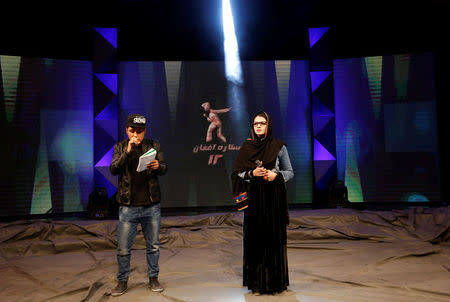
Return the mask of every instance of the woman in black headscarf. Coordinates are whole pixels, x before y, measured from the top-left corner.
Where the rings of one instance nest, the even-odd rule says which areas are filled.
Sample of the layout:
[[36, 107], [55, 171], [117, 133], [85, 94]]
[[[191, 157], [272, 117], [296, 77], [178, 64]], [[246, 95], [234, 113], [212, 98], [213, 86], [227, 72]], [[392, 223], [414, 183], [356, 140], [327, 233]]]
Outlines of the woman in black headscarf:
[[255, 115], [251, 128], [252, 138], [246, 140], [242, 146], [235, 162], [232, 175], [233, 191], [234, 197], [239, 209], [244, 210], [243, 267], [243, 284], [255, 293], [272, 294], [286, 290], [289, 283], [286, 244], [286, 226], [289, 222], [285, 183], [294, 176], [286, 147], [284, 142], [278, 139], [272, 138], [272, 122], [270, 116], [265, 112], [261, 111]]

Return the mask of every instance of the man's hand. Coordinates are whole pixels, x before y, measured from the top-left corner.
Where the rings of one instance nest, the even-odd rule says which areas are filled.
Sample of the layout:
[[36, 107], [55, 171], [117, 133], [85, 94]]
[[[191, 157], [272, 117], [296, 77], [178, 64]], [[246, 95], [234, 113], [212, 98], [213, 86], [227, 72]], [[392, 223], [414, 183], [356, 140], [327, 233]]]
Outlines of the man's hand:
[[157, 170], [159, 167], [159, 161], [157, 160], [153, 160], [148, 164], [147, 168], [151, 170]]
[[132, 137], [129, 141], [127, 147], [127, 153], [130, 153], [132, 149], [133, 144], [138, 145], [140, 144], [140, 141], [136, 138], [138, 137]]

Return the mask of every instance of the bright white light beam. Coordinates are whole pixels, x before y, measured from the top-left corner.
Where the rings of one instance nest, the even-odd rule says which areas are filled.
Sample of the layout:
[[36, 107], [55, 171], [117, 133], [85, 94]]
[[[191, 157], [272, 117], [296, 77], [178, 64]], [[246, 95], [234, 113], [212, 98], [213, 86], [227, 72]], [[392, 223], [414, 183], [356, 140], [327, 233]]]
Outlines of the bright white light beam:
[[225, 63], [226, 79], [236, 84], [240, 84], [243, 82], [242, 77], [241, 62], [240, 62], [238, 46], [235, 31], [231, 7], [230, 0], [222, 0], [222, 16], [224, 36], [224, 43]]

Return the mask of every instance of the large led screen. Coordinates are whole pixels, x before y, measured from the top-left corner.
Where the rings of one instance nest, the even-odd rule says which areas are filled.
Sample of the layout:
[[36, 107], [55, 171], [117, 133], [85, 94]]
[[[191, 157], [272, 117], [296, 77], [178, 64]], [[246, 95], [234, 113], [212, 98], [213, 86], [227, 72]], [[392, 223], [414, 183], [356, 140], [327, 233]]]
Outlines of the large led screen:
[[0, 123], [2, 138], [0, 153], [1, 168], [0, 173], [0, 216], [9, 216], [82, 211], [85, 207], [89, 194], [93, 188], [93, 121], [92, 62], [19, 57], [20, 56], [0, 56]]
[[[200, 207], [232, 205], [230, 177], [234, 160], [240, 147], [245, 139], [249, 137], [251, 117], [260, 110], [265, 110], [272, 116], [274, 123], [274, 136], [285, 140], [296, 177], [288, 183], [288, 202], [293, 203], [310, 203], [312, 198], [311, 115], [309, 90], [309, 66], [307, 61], [252, 61], [242, 62], [243, 83], [234, 83], [226, 79], [224, 62], [216, 61], [190, 61], [142, 62], [121, 62], [119, 70], [119, 136], [125, 140], [125, 123], [127, 115], [131, 113], [143, 113], [149, 118], [148, 137], [160, 140], [169, 168], [168, 174], [160, 178], [163, 194], [162, 207]], [[216, 111], [220, 126], [213, 125], [204, 115], [208, 107]]]
[[440, 201], [439, 158], [437, 140], [436, 102], [433, 54], [421, 53], [334, 60], [334, 69], [338, 177], [345, 181], [349, 191], [349, 199], [353, 202], [389, 202]]

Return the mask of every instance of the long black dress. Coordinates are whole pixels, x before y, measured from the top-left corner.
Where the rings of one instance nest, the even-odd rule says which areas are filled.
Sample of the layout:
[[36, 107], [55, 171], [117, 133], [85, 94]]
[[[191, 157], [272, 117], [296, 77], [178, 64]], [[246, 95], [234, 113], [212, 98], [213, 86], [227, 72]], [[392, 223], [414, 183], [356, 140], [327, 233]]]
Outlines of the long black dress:
[[259, 181], [250, 185], [249, 200], [249, 207], [245, 210], [244, 217], [244, 238], [243, 243], [244, 247], [243, 268], [243, 285], [247, 287], [254, 292], [265, 293], [273, 293], [285, 291], [289, 283], [287, 258], [286, 243], [286, 192], [283, 178], [279, 176], [273, 182]]
[[[284, 179], [280, 172], [272, 182], [264, 180], [260, 177], [252, 177], [247, 173], [256, 167], [255, 159], [263, 160], [263, 166], [267, 169], [272, 169], [284, 142], [271, 138], [271, 123], [269, 119], [269, 128], [268, 135], [262, 140], [247, 140], [243, 145], [236, 160], [232, 176], [234, 197], [246, 191], [248, 195], [247, 201], [248, 205], [244, 212], [243, 241], [243, 285], [248, 287], [253, 292], [264, 294], [271, 294], [281, 292], [287, 289], [289, 282], [286, 243], [286, 226], [288, 222], [287, 210], [286, 189]], [[244, 179], [238, 175], [245, 172]]]

